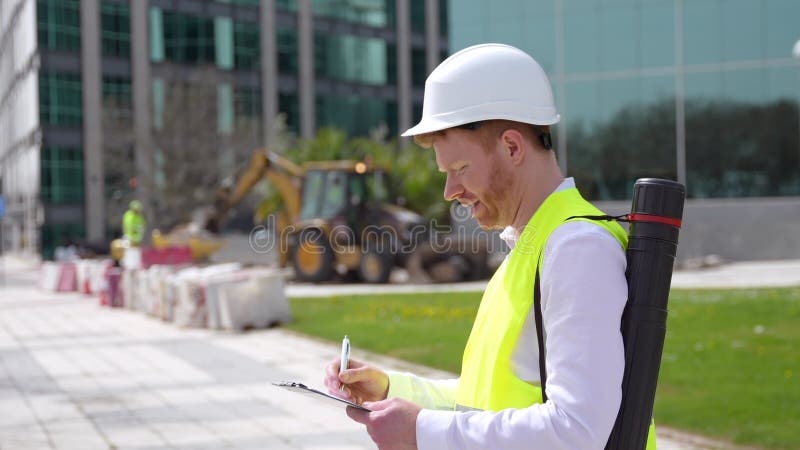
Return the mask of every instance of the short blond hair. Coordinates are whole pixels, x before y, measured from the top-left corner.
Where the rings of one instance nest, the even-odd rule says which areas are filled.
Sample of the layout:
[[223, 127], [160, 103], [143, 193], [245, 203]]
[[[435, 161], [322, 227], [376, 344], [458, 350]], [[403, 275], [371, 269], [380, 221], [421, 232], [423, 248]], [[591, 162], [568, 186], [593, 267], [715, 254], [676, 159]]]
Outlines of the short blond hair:
[[[473, 130], [485, 149], [489, 150], [494, 142], [508, 129], [513, 129], [521, 133], [523, 137], [536, 147], [544, 148], [540, 137], [544, 134], [550, 134], [549, 126], [530, 124], [508, 120], [498, 119], [494, 119], [481, 122], [479, 127]], [[421, 147], [426, 148], [431, 148], [434, 140], [438, 137], [444, 136], [451, 128], [422, 134], [414, 136], [414, 142]]]

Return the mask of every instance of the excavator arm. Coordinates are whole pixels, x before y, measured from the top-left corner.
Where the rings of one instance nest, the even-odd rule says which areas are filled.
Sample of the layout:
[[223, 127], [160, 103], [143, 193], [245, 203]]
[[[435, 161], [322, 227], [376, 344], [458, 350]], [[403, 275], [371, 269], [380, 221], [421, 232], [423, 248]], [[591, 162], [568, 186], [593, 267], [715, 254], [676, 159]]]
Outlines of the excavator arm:
[[296, 218], [300, 211], [300, 186], [304, 173], [304, 169], [282, 156], [265, 149], [254, 152], [247, 169], [241, 176], [232, 191], [228, 188], [221, 188], [217, 192], [215, 203], [215, 211], [206, 223], [206, 229], [215, 233], [219, 231], [229, 210], [238, 204], [253, 188], [265, 176], [278, 190], [284, 201], [290, 219]]

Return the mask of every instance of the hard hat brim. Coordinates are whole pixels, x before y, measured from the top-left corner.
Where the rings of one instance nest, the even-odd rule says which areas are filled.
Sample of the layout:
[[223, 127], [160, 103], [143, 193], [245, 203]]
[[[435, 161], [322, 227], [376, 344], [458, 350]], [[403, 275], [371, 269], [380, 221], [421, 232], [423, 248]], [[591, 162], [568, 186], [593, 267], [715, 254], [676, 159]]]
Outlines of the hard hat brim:
[[549, 118], [541, 120], [531, 120], [527, 118], [522, 118], [514, 114], [492, 114], [482, 117], [477, 117], [455, 121], [451, 117], [443, 118], [430, 117], [424, 118], [416, 125], [401, 134], [402, 137], [410, 137], [440, 131], [470, 123], [489, 120], [507, 120], [535, 125], [547, 126], [556, 124], [560, 119], [560, 115], [556, 114]]

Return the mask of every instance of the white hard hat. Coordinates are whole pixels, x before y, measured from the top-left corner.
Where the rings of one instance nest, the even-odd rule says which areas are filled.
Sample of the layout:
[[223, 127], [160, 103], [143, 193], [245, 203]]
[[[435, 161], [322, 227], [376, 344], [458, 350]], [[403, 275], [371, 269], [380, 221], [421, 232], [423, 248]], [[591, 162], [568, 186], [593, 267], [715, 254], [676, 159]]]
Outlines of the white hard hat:
[[502, 119], [538, 125], [552, 125], [559, 121], [549, 80], [540, 65], [530, 56], [521, 50], [505, 44], [481, 44], [464, 49], [450, 56], [433, 71], [426, 80], [422, 117], [418, 124], [404, 132], [401, 136], [412, 136], [428, 133], [483, 120]]

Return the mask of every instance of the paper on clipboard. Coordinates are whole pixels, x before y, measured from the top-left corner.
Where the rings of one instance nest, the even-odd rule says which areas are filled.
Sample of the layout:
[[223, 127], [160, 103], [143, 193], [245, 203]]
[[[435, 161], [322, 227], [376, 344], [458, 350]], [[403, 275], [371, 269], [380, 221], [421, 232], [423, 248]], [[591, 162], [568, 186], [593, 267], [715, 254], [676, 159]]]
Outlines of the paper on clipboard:
[[293, 382], [274, 382], [273, 385], [284, 388], [288, 390], [302, 394], [310, 397], [327, 399], [332, 405], [334, 401], [336, 404], [349, 406], [358, 409], [366, 411], [372, 411], [363, 406], [352, 402], [309, 387], [301, 383]]

